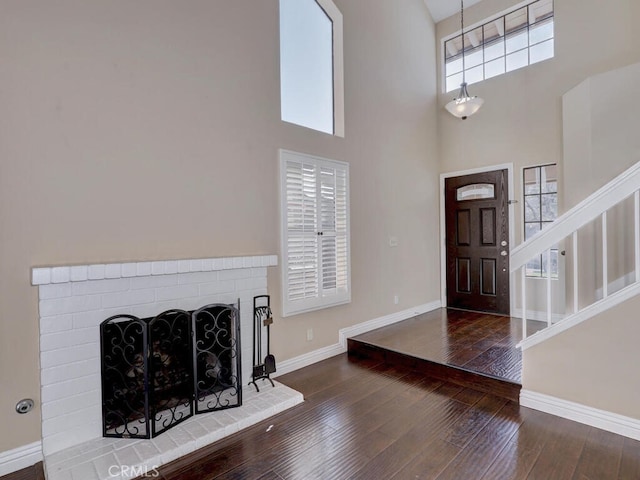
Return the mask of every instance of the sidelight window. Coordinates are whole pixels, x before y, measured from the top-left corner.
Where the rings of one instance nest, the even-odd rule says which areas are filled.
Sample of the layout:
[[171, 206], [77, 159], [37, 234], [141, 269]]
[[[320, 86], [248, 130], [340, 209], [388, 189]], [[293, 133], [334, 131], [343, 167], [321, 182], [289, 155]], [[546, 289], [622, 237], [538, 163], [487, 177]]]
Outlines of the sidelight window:
[[[557, 168], [555, 164], [546, 165], [527, 168], [523, 170], [524, 213], [524, 241], [528, 240], [551, 223], [557, 218], [557, 199], [558, 195]], [[526, 275], [535, 277], [547, 276], [547, 261], [540, 255], [527, 264]], [[551, 251], [551, 277], [558, 277], [558, 249], [554, 247]]]

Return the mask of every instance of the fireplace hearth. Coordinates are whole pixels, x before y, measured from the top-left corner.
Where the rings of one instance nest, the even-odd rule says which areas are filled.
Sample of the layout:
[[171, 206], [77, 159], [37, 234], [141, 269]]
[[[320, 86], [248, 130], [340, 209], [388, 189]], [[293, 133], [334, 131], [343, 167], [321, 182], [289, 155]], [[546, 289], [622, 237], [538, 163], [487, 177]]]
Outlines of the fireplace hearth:
[[237, 306], [230, 304], [211, 304], [190, 312], [178, 309], [168, 310], [152, 318], [138, 318], [132, 315], [116, 315], [105, 320], [100, 327], [103, 436], [121, 438], [153, 438], [196, 414], [236, 407], [242, 405], [239, 300]]

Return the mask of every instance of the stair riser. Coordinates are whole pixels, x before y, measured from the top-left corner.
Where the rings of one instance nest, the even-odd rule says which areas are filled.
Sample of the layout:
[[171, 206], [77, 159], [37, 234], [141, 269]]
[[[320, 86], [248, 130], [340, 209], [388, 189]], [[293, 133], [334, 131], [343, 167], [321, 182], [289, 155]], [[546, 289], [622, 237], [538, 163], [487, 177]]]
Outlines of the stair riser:
[[352, 339], [347, 339], [349, 357], [366, 358], [414, 371], [436, 378], [504, 398], [518, 403], [521, 385], [515, 383], [497, 379], [463, 369], [458, 367], [446, 365], [396, 352], [363, 342]]

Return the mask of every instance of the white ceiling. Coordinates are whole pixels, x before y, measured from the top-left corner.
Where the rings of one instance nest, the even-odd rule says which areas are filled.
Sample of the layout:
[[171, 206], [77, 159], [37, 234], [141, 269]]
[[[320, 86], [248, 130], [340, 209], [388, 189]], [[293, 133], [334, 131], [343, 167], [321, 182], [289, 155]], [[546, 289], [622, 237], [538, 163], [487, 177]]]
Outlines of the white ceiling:
[[[446, 18], [452, 15], [459, 13], [460, 9], [460, 2], [457, 0], [424, 0], [432, 16], [433, 20], [437, 23]], [[465, 0], [464, 5], [465, 9], [468, 7], [477, 3], [482, 0]]]

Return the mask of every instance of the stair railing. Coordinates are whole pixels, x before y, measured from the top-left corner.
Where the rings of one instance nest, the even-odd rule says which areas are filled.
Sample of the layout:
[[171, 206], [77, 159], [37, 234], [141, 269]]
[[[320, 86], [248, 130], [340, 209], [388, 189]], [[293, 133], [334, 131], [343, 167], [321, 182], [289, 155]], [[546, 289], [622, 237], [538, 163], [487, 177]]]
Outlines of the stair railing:
[[521, 288], [523, 342], [527, 337], [527, 297], [526, 292], [527, 282], [526, 267], [531, 260], [541, 255], [546, 266], [546, 312], [547, 328], [552, 326], [553, 317], [551, 295], [552, 289], [551, 254], [552, 248], [565, 240], [570, 240], [573, 269], [573, 304], [569, 315], [575, 315], [581, 311], [579, 304], [579, 276], [580, 272], [579, 267], [578, 233], [579, 229], [600, 217], [602, 232], [602, 300], [606, 299], [609, 295], [607, 228], [607, 211], [632, 196], [634, 200], [634, 210], [635, 282], [640, 282], [640, 161], [614, 179], [559, 217], [550, 225], [525, 242], [512, 249], [510, 256], [510, 274], [517, 275], [520, 271]]

